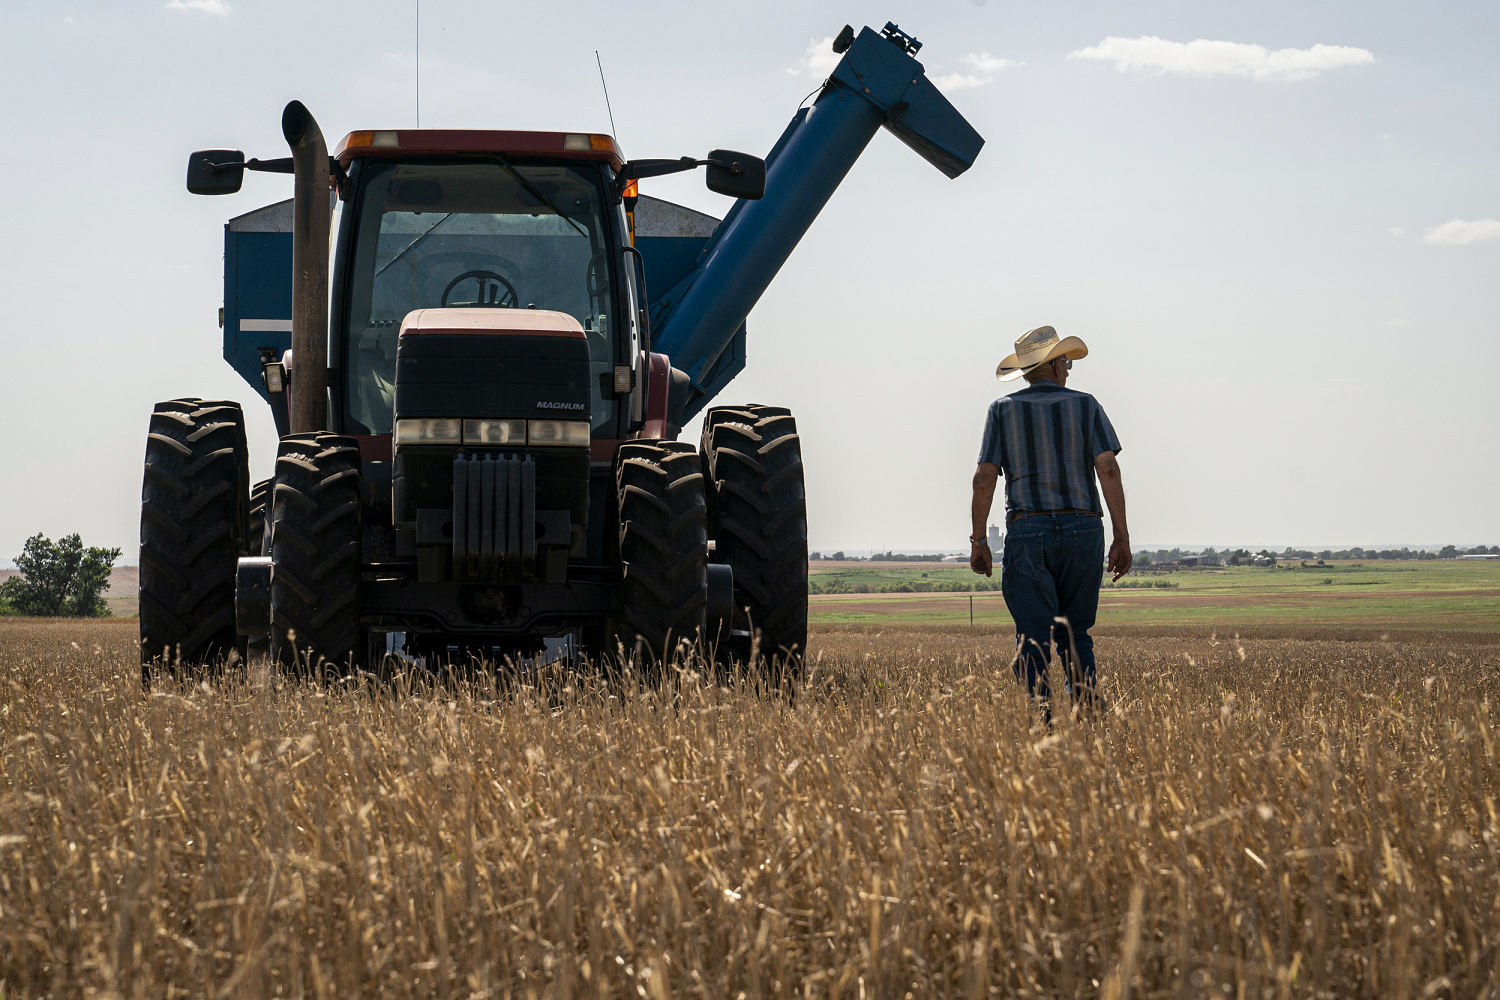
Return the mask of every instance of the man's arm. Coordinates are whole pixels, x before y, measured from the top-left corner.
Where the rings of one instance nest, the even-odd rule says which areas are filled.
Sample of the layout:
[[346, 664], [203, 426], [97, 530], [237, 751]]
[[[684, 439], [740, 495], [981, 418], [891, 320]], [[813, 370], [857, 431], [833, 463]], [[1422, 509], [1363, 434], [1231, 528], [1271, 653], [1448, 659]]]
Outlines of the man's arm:
[[[971, 507], [971, 538], [985, 538], [987, 534], [987, 524], [1000, 471], [998, 467], [988, 462], [980, 462], [977, 467], [973, 480], [973, 493]], [[971, 541], [970, 567], [975, 573], [987, 576], [992, 576], [993, 556], [986, 541], [975, 543]]]
[[1133, 558], [1130, 546], [1126, 515], [1126, 506], [1121, 473], [1114, 451], [1105, 451], [1096, 456], [1094, 463], [1103, 496], [1111, 516], [1113, 540], [1109, 548], [1107, 568], [1116, 581], [1130, 570]]

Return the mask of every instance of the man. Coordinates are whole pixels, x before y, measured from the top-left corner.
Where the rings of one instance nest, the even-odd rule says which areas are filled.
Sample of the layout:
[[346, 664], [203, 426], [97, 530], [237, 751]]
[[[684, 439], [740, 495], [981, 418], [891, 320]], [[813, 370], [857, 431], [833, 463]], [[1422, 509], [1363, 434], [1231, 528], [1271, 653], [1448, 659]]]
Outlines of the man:
[[1094, 625], [1105, 553], [1100, 490], [1110, 511], [1113, 538], [1106, 565], [1116, 581], [1129, 571], [1132, 562], [1120, 468], [1115, 458], [1121, 446], [1100, 404], [1091, 395], [1065, 388], [1072, 364], [1089, 352], [1079, 337], [1060, 339], [1053, 327], [1043, 326], [1025, 333], [995, 371], [1001, 383], [1024, 376], [1029, 386], [995, 401], [990, 407], [973, 484], [970, 568], [989, 577], [994, 563], [985, 532], [999, 475], [1005, 476], [1006, 526], [1001, 565], [1003, 596], [1015, 623], [1018, 648], [1015, 670], [1050, 722], [1050, 693], [1047, 666], [1055, 644], [1072, 696], [1087, 711], [1102, 711], [1090, 628]]

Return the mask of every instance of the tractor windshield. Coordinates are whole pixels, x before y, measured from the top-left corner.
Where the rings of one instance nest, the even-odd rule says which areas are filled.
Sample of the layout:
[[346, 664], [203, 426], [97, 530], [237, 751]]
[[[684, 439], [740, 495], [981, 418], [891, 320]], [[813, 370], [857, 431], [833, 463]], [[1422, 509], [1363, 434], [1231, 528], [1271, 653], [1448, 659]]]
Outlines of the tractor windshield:
[[[352, 244], [347, 247], [346, 407], [356, 433], [388, 433], [392, 426], [396, 340], [403, 319], [412, 310], [435, 307], [498, 307], [547, 309], [568, 313], [578, 320], [588, 336], [595, 387], [614, 363], [612, 260], [608, 248], [608, 222], [598, 170], [585, 165], [512, 163], [498, 160], [481, 162], [425, 163], [368, 162], [363, 173]], [[596, 428], [612, 419], [612, 408], [601, 396], [593, 405]]]

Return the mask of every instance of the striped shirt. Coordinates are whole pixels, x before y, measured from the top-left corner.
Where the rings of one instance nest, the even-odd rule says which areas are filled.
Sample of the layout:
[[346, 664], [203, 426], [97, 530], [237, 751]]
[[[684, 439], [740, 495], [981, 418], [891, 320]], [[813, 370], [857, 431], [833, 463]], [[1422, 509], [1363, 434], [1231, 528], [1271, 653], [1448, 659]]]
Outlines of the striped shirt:
[[994, 401], [989, 410], [978, 461], [999, 467], [1005, 478], [1006, 511], [1040, 512], [1070, 510], [1103, 513], [1095, 480], [1094, 458], [1102, 453], [1122, 450], [1115, 431], [1099, 403], [1089, 394], [1042, 381]]

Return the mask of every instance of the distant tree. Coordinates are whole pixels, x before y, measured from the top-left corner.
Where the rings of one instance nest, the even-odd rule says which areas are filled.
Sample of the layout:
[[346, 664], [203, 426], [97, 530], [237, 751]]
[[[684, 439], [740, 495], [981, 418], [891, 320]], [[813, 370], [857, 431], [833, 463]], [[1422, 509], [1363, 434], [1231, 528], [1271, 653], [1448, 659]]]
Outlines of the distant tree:
[[42, 617], [64, 616], [75, 617], [96, 617], [110, 614], [102, 595], [107, 586], [110, 570], [122, 551], [118, 548], [83, 547], [79, 534], [75, 533], [53, 542], [41, 534], [30, 537], [16, 563], [21, 575], [7, 579], [0, 587], [0, 601], [4, 601], [15, 614]]
[[838, 550], [827, 556], [827, 559], [831, 561], [846, 561], [846, 555], [842, 550]]
[[813, 551], [808, 554], [809, 561], [820, 561], [824, 558], [819, 551]]

